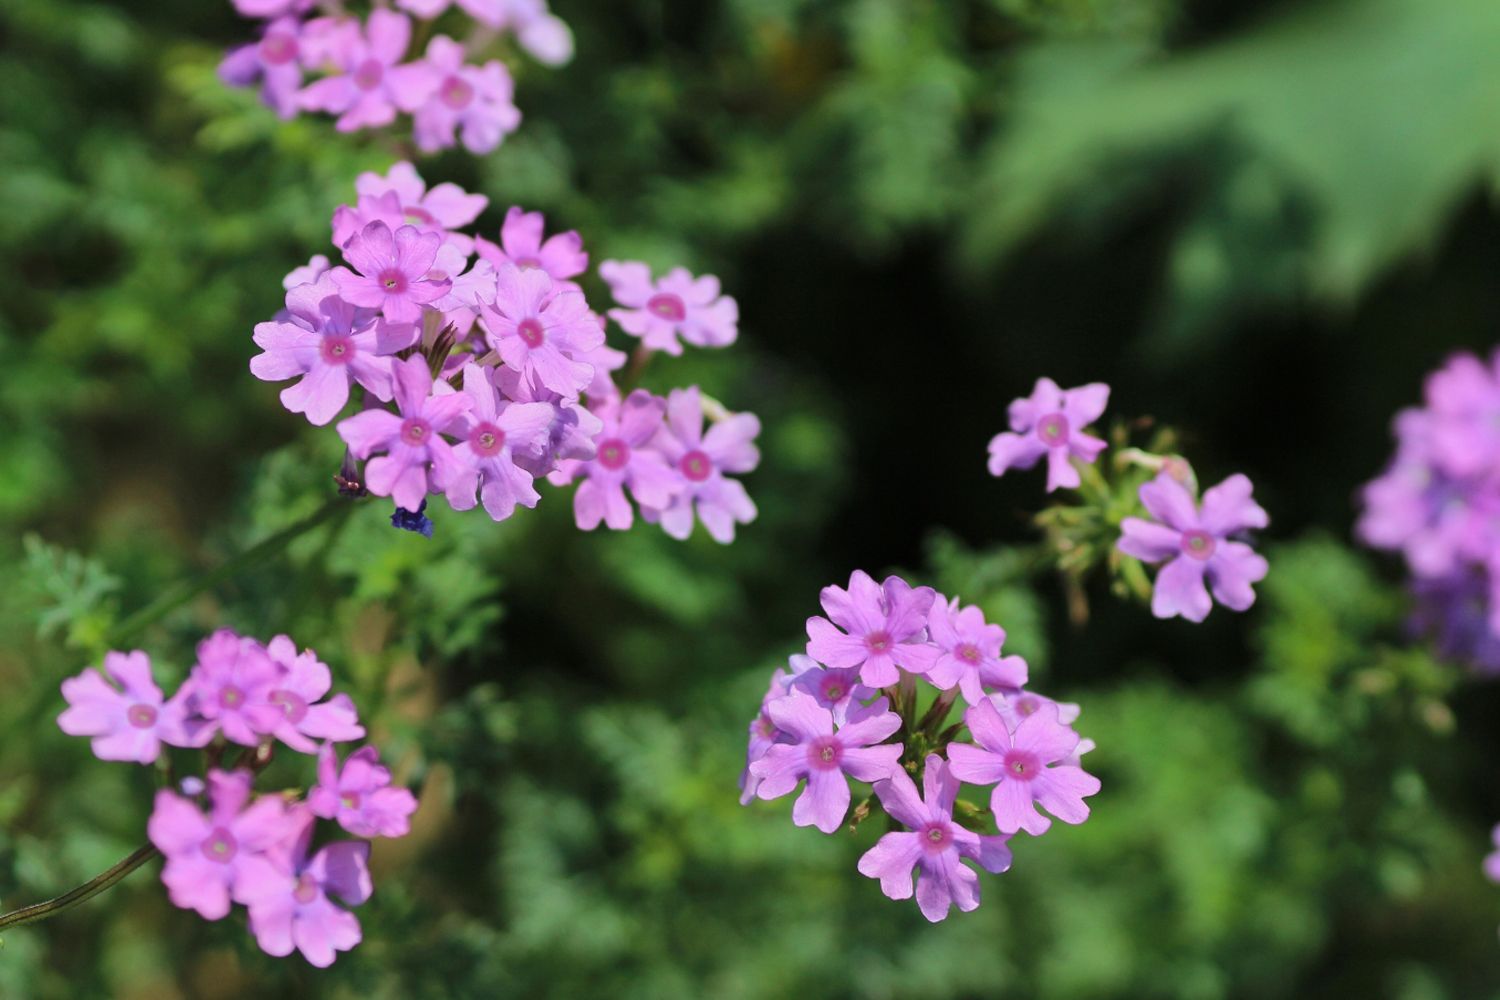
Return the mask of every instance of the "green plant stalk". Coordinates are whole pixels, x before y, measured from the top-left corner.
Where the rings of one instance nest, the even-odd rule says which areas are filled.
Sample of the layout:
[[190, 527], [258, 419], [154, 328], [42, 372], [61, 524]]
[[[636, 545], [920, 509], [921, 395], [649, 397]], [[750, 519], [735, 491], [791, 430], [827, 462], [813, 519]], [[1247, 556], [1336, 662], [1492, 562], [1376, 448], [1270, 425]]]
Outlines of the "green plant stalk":
[[116, 884], [142, 865], [160, 856], [160, 852], [154, 845], [146, 844], [109, 869], [87, 882], [54, 899], [28, 906], [0, 916], [0, 931], [56, 916], [84, 902]]

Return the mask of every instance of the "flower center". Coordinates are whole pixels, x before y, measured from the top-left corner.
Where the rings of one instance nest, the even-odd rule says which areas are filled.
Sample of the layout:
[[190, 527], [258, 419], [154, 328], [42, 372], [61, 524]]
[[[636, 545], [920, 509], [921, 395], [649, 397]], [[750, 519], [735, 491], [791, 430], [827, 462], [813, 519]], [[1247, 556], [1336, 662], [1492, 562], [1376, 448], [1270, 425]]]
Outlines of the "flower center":
[[1069, 420], [1061, 413], [1053, 413], [1042, 418], [1038, 423], [1036, 429], [1037, 436], [1046, 445], [1050, 447], [1060, 446], [1068, 442], [1070, 431]]
[[1217, 546], [1217, 540], [1211, 535], [1201, 530], [1190, 530], [1182, 533], [1180, 546], [1182, 551], [1187, 555], [1197, 560], [1208, 560], [1214, 553]]
[[951, 832], [947, 823], [932, 823], [923, 831], [923, 845], [927, 850], [935, 852], [940, 851], [948, 847], [951, 842]]
[[506, 439], [505, 432], [491, 423], [480, 423], [471, 433], [469, 443], [474, 452], [483, 457], [491, 457], [499, 453], [504, 446]]
[[823, 692], [824, 700], [830, 702], [837, 702], [843, 698], [845, 694], [845, 689], [842, 683], [837, 680], [829, 680], [824, 682]]
[[229, 685], [220, 690], [219, 703], [223, 708], [235, 709], [244, 703], [244, 694], [237, 686]]
[[679, 296], [669, 293], [659, 293], [652, 296], [647, 302], [646, 309], [654, 315], [663, 319], [673, 322], [680, 322], [684, 320], [686, 315], [685, 304]]
[[1025, 751], [1011, 750], [1004, 755], [1003, 763], [1009, 777], [1029, 782], [1035, 778], [1041, 770], [1040, 763], [1034, 754]]
[[348, 791], [341, 794], [340, 800], [343, 807], [351, 810], [359, 808], [361, 803], [361, 797], [358, 792]]
[[201, 852], [209, 861], [226, 864], [234, 858], [237, 852], [237, 842], [233, 835], [223, 827], [215, 827], [201, 845]]
[[873, 653], [882, 653], [888, 650], [891, 645], [891, 638], [886, 630], [877, 630], [867, 635], [865, 641], [868, 650]]
[[1040, 707], [1040, 701], [1030, 696], [1024, 696], [1015, 700], [1014, 705], [1015, 711], [1020, 715], [1024, 717], [1034, 714]]
[[705, 452], [695, 449], [684, 455], [679, 462], [679, 467], [685, 477], [694, 482], [701, 482], [709, 478], [713, 471], [713, 465], [711, 460]]
[[358, 67], [353, 75], [353, 82], [358, 89], [369, 91], [380, 85], [383, 78], [384, 66], [378, 59], [368, 58]]
[[807, 753], [809, 763], [811, 767], [817, 770], [829, 770], [836, 769], [842, 756], [842, 746], [834, 736], [826, 736], [813, 741], [809, 746]]
[[766, 715], [763, 712], [756, 721], [756, 726], [758, 734], [764, 738], [769, 739], [774, 738], [776, 731], [776, 727], [773, 721]]
[[127, 722], [134, 727], [142, 729], [149, 728], [154, 725], [158, 717], [158, 712], [155, 707], [145, 704], [133, 704], [126, 713]]
[[307, 715], [308, 707], [306, 700], [294, 692], [283, 689], [278, 689], [271, 692], [268, 697], [268, 701], [272, 704], [282, 706], [286, 720], [296, 725]]
[[323, 337], [320, 347], [321, 357], [325, 363], [335, 365], [346, 364], [353, 360], [354, 348], [350, 337], [333, 335]]
[[298, 903], [306, 905], [312, 903], [318, 898], [320, 891], [317, 881], [308, 873], [303, 873], [299, 877], [293, 893], [294, 898]]
[[426, 421], [419, 418], [411, 418], [404, 421], [401, 426], [400, 437], [403, 442], [412, 446], [424, 446], [431, 432], [430, 426]]
[[981, 659], [981, 654], [978, 648], [972, 643], [965, 642], [959, 645], [955, 651], [958, 659], [970, 664], [978, 664]]
[[392, 268], [381, 272], [377, 280], [386, 293], [397, 295], [404, 293], [407, 289], [408, 285], [406, 276], [402, 271]]
[[517, 327], [518, 337], [530, 348], [537, 348], [544, 342], [544, 330], [540, 322], [534, 318], [527, 318], [519, 323]]
[[513, 262], [519, 269], [542, 269], [542, 264], [538, 258], [531, 256], [516, 258]]
[[457, 76], [450, 76], [444, 82], [439, 92], [440, 98], [446, 106], [454, 110], [459, 110], [467, 106], [472, 100], [474, 96], [474, 89], [468, 82]]
[[291, 62], [298, 56], [298, 47], [296, 37], [286, 32], [269, 32], [260, 43], [260, 57], [264, 63], [272, 65], [283, 65]]
[[614, 471], [624, 468], [628, 463], [630, 456], [630, 448], [623, 440], [616, 438], [611, 438], [599, 444], [597, 450], [597, 460], [604, 468]]

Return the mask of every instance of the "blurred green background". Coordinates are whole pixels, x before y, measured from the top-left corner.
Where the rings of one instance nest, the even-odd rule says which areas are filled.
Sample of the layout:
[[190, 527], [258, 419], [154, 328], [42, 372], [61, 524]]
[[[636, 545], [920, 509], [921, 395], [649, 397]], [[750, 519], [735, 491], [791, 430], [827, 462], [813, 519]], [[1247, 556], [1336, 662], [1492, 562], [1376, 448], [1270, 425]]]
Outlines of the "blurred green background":
[[[443, 511], [433, 541], [391, 529], [377, 504], [201, 597], [139, 640], [166, 671], [181, 674], [199, 637], [220, 624], [315, 646], [424, 803], [412, 837], [375, 846], [376, 895], [359, 913], [367, 940], [326, 972], [259, 953], [238, 916], [212, 925], [170, 906], [152, 868], [65, 917], [7, 934], [0, 949], [0, 996], [9, 997], [1095, 997], [1500, 997], [1500, 891], [1478, 869], [1500, 810], [1500, 693], [1406, 643], [1398, 565], [1350, 547], [1354, 491], [1389, 455], [1388, 420], [1451, 349], [1488, 350], [1500, 335], [1500, 5], [1491, 0], [672, 0], [556, 0], [578, 37], [578, 59], [560, 72], [517, 63], [523, 128], [493, 156], [425, 159], [422, 174], [490, 195], [485, 231], [515, 202], [581, 231], [594, 258], [635, 257], [717, 273], [743, 308], [741, 343], [653, 366], [654, 389], [692, 381], [765, 422], [763, 467], [747, 479], [762, 515], [733, 545], [575, 531], [566, 495], [504, 523]], [[247, 372], [251, 327], [280, 306], [282, 274], [328, 246], [327, 218], [362, 171], [393, 161], [389, 135], [340, 136], [320, 117], [285, 124], [213, 76], [222, 49], [249, 36], [227, 2], [5, 0], [0, 23], [0, 910], [42, 899], [91, 877], [141, 843], [154, 779], [149, 769], [102, 763], [55, 728], [59, 680], [99, 660], [103, 632], [175, 581], [203, 571], [322, 504], [339, 454], [332, 431], [310, 428]], [[1045, 692], [1080, 702], [1103, 788], [1088, 824], [1018, 841], [1013, 872], [983, 879], [983, 906], [933, 927], [853, 869], [877, 831], [831, 837], [791, 826], [788, 803], [736, 804], [745, 733], [771, 669], [796, 649], [819, 588], [855, 568], [897, 569], [988, 608]], [[1022, 578], [1014, 554], [1043, 500], [1041, 474], [989, 479], [983, 453], [1009, 402], [1040, 376], [1113, 384], [1112, 410], [1176, 425], [1204, 479], [1246, 471], [1274, 520], [1264, 542], [1273, 568], [1251, 613], [1162, 623], [1096, 589], [1087, 628], [1069, 626], [1055, 581]]]

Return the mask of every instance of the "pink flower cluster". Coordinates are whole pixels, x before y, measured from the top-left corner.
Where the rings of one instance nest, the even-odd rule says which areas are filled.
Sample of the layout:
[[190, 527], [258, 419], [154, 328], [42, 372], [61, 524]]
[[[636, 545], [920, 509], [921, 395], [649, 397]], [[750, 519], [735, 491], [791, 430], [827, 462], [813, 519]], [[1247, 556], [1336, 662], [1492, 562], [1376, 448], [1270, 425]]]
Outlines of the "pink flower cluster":
[[[412, 115], [416, 147], [427, 153], [453, 146], [457, 136], [471, 153], [484, 154], [496, 148], [520, 123], [511, 73], [499, 59], [470, 63], [502, 29], [514, 33], [523, 48], [545, 64], [560, 65], [572, 57], [572, 36], [566, 25], [548, 11], [546, 0], [459, 0], [459, 8], [474, 21], [464, 43], [442, 34], [433, 36], [422, 53], [412, 52], [412, 19], [405, 14], [377, 5], [363, 21], [337, 4], [318, 3], [319, 15], [311, 17], [314, 0], [233, 0], [241, 15], [264, 20], [258, 41], [232, 49], [219, 67], [220, 78], [232, 86], [259, 86], [264, 102], [288, 120], [302, 111], [323, 111], [337, 116], [337, 129], [346, 132], [390, 125], [400, 112]], [[398, 6], [426, 22], [443, 15], [451, 0], [398, 0]]]
[[[367, 840], [337, 840], [311, 850], [318, 819], [331, 820], [357, 838], [405, 836], [418, 802], [409, 790], [394, 785], [374, 746], [364, 746], [340, 762], [333, 744], [365, 737], [352, 701], [344, 694], [330, 695], [332, 674], [312, 650], [299, 651], [287, 636], [277, 636], [268, 644], [221, 630], [199, 644], [196, 662], [185, 682], [168, 698], [155, 683], [149, 658], [141, 651], [107, 653], [103, 673], [91, 668], [61, 684], [68, 707], [57, 719], [67, 734], [91, 737], [94, 754], [104, 760], [154, 763], [167, 747], [204, 748], [208, 780], [191, 777], [158, 792], [148, 826], [149, 839], [167, 859], [161, 876], [173, 903], [215, 921], [227, 915], [233, 901], [247, 907], [250, 930], [263, 950], [280, 957], [297, 950], [314, 966], [326, 966], [362, 940], [359, 921], [346, 907], [361, 904], [371, 895]], [[300, 799], [288, 791], [253, 796], [254, 775], [269, 761], [277, 744], [316, 758], [317, 783]], [[237, 746], [239, 759], [225, 770], [218, 763]]]
[[1488, 364], [1469, 353], [1456, 356], [1426, 379], [1424, 406], [1401, 411], [1393, 423], [1398, 447], [1387, 470], [1361, 491], [1363, 511], [1356, 527], [1356, 535], [1371, 547], [1402, 552], [1413, 579], [1418, 608], [1416, 626], [1434, 635], [1442, 652], [1489, 672], [1500, 672], [1500, 354], [1497, 350]]
[[[480, 505], [497, 521], [540, 501], [534, 481], [545, 477], [557, 487], [576, 482], [575, 520], [581, 529], [631, 527], [635, 508], [674, 537], [686, 538], [699, 520], [714, 539], [726, 543], [756, 516], [756, 507], [737, 478], [757, 467], [759, 422], [752, 414], [731, 414], [693, 388], [673, 389], [665, 396], [617, 384], [613, 376], [628, 356], [606, 345], [606, 321], [590, 307], [576, 279], [588, 269], [589, 258], [576, 231], [546, 236], [542, 214], [511, 207], [495, 242], [458, 231], [478, 218], [488, 200], [445, 183], [429, 189], [409, 163], [402, 162], [385, 175], [361, 174], [356, 205], [339, 207], [332, 219], [333, 239], [348, 266], [333, 267], [321, 256], [287, 276], [286, 313], [256, 327], [251, 373], [265, 380], [299, 379], [281, 393], [282, 404], [320, 426], [334, 420], [356, 395], [362, 408], [336, 425], [353, 458], [367, 462], [356, 487], [392, 499], [420, 531], [430, 526], [419, 514], [429, 495], [442, 494], [456, 511]], [[680, 340], [703, 347], [730, 345], [737, 337], [738, 308], [713, 276], [694, 277], [679, 267], [655, 281], [645, 263], [605, 261], [599, 268], [620, 306], [609, 313], [626, 333], [640, 338], [636, 372], [654, 350], [680, 353]]]
[[[863, 820], [873, 798], [905, 830], [885, 834], [857, 863], [860, 873], [879, 880], [886, 897], [905, 900], [915, 893], [920, 910], [930, 921], [944, 920], [953, 904], [965, 912], [979, 906], [978, 877], [964, 860], [997, 874], [1011, 865], [1010, 838], [1020, 829], [1038, 837], [1052, 824], [1037, 806], [1066, 823], [1079, 824], [1090, 814], [1084, 799], [1100, 790], [1099, 781], [1081, 769], [1080, 757], [1094, 746], [1071, 729], [1079, 710], [1026, 690], [1027, 664], [1018, 656], [1002, 655], [1005, 629], [985, 621], [982, 611], [892, 576], [881, 583], [856, 570], [847, 589], [830, 585], [820, 595], [826, 616], [809, 618], [806, 655], [792, 656], [789, 670], [778, 670], [751, 727], [741, 801], [778, 798], [804, 786], [793, 807], [793, 823], [833, 834], [848, 816], [852, 798], [849, 779], [872, 784], [872, 793], [855, 811], [855, 824]], [[980, 834], [954, 817], [961, 782], [990, 787], [989, 806], [996, 834]], [[967, 706], [961, 722], [944, 728], [951, 707], [961, 697]], [[957, 741], [966, 730], [972, 742]]]

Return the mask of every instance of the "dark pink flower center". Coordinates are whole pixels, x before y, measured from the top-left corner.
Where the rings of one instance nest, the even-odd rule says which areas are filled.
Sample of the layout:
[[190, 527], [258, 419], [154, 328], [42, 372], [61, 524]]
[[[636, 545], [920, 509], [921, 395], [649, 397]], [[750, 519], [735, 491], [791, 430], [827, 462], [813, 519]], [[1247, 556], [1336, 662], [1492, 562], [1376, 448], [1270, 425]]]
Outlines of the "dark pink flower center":
[[306, 905], [315, 901], [320, 893], [319, 885], [310, 873], [303, 873], [299, 877], [293, 893], [294, 899], [300, 904]]
[[945, 850], [952, 842], [951, 830], [949, 824], [941, 822], [933, 822], [923, 830], [922, 839], [922, 844], [925, 849], [932, 852], [939, 852]]
[[519, 269], [541, 269], [542, 265], [539, 259], [533, 256], [526, 256], [514, 260], [513, 262]]
[[713, 471], [712, 459], [704, 452], [696, 449], [685, 453], [679, 463], [679, 467], [684, 476], [692, 482], [701, 482], [709, 478]]
[[323, 338], [320, 347], [321, 357], [325, 363], [333, 365], [347, 364], [354, 359], [355, 350], [351, 337], [336, 335], [330, 335]]
[[435, 221], [434, 217], [427, 211], [419, 206], [405, 205], [402, 210], [405, 217], [414, 223], [425, 225], [433, 225]]
[[234, 858], [237, 852], [237, 843], [232, 833], [222, 827], [215, 827], [201, 845], [201, 852], [209, 861], [226, 864]]
[[1069, 420], [1061, 413], [1054, 413], [1043, 417], [1036, 425], [1036, 433], [1041, 442], [1050, 447], [1062, 446], [1068, 442], [1070, 431]]
[[1214, 553], [1217, 546], [1217, 540], [1211, 535], [1204, 531], [1195, 529], [1183, 532], [1181, 538], [1180, 547], [1185, 554], [1195, 559], [1202, 560], [1208, 560]]
[[537, 348], [544, 342], [544, 329], [541, 323], [535, 318], [528, 318], [517, 324], [517, 333], [521, 340], [530, 348]]
[[472, 100], [474, 96], [474, 89], [468, 82], [457, 76], [450, 76], [443, 83], [439, 92], [440, 99], [450, 108], [454, 110], [459, 110], [467, 106]]
[[270, 703], [282, 707], [286, 720], [294, 724], [298, 723], [306, 716], [308, 709], [308, 704], [305, 699], [296, 693], [285, 689], [278, 689], [271, 692], [267, 698]]
[[982, 656], [980, 651], [974, 643], [964, 642], [959, 645], [955, 651], [955, 655], [961, 660], [970, 664], [977, 664], [981, 661]]
[[1029, 782], [1039, 775], [1042, 765], [1035, 755], [1030, 752], [1012, 749], [1006, 752], [1003, 759], [1003, 763], [1008, 777]]
[[350, 791], [346, 791], [340, 795], [340, 800], [343, 807], [351, 810], [359, 808], [361, 803], [361, 796], [358, 792]]
[[1013, 704], [1016, 712], [1020, 715], [1024, 717], [1032, 715], [1040, 708], [1041, 702], [1036, 698], [1029, 696], [1023, 696], [1015, 700]]
[[845, 696], [846, 692], [845, 686], [841, 679], [833, 677], [823, 679], [822, 692], [824, 700], [830, 702], [837, 702]]
[[869, 633], [864, 640], [868, 650], [873, 653], [884, 653], [889, 649], [892, 643], [889, 633], [882, 629]]
[[431, 428], [428, 422], [419, 418], [410, 418], [403, 421], [400, 432], [401, 439], [404, 443], [415, 447], [425, 445], [431, 433]]
[[470, 435], [469, 441], [471, 449], [477, 454], [483, 457], [491, 457], [499, 453], [505, 445], [506, 437], [504, 431], [493, 424], [486, 422], [478, 425], [474, 428]]
[[356, 87], [362, 90], [371, 90], [380, 85], [382, 81], [385, 67], [378, 59], [368, 58], [354, 71], [353, 82]]
[[756, 726], [758, 734], [764, 738], [771, 739], [776, 735], [777, 730], [775, 725], [768, 715], [762, 713], [756, 721]]
[[259, 52], [262, 62], [269, 65], [284, 65], [296, 59], [298, 55], [298, 46], [296, 37], [286, 32], [277, 31], [268, 33], [261, 41]]
[[395, 268], [388, 268], [380, 273], [377, 280], [387, 294], [398, 295], [405, 293], [408, 287], [408, 282], [405, 273]]
[[155, 707], [145, 704], [134, 704], [127, 710], [126, 717], [130, 725], [136, 728], [145, 729], [154, 725], [158, 717], [158, 711]]
[[630, 449], [626, 442], [618, 438], [611, 438], [599, 444], [597, 450], [597, 459], [604, 468], [614, 471], [624, 468], [630, 459]]
[[809, 765], [816, 770], [831, 770], [837, 768], [841, 759], [843, 748], [835, 736], [826, 736], [818, 739], [809, 744], [807, 754]]
[[669, 293], [659, 293], [652, 296], [646, 304], [646, 309], [654, 315], [663, 319], [673, 322], [680, 322], [684, 320], [686, 315], [685, 304], [679, 296]]
[[237, 686], [229, 685], [221, 689], [219, 696], [219, 702], [222, 707], [230, 709], [236, 709], [244, 703], [244, 693]]

